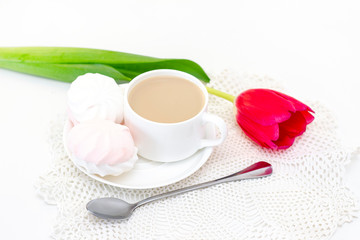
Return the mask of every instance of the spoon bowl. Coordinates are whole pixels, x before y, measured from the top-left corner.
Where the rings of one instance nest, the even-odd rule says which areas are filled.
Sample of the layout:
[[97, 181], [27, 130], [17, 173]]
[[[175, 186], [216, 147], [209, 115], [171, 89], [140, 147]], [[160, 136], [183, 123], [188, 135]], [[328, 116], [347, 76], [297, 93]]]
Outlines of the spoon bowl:
[[124, 220], [130, 217], [132, 213], [136, 207], [136, 204], [132, 204], [125, 201], [121, 199], [108, 197], [110, 198], [101, 198], [92, 200], [88, 202], [86, 206], [87, 210], [95, 216], [100, 218], [107, 219], [119, 219]]

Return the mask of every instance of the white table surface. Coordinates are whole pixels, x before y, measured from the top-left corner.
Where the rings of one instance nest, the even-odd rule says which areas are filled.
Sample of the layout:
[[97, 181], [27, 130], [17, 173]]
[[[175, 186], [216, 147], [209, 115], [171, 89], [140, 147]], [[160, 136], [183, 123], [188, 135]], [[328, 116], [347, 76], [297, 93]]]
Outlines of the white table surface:
[[[67, 1], [34, 0], [30, 1], [0, 0], [0, 46], [67, 46], [100, 48], [160, 57], [187, 58], [196, 61], [207, 71], [216, 72], [226, 68], [271, 76], [284, 84], [289, 94], [299, 99], [319, 100], [335, 112], [339, 122], [339, 133], [346, 146], [360, 145], [360, 107], [360, 46], [360, 3], [356, 1], [317, 1], [313, 0], [293, 1], [280, 0], [226, 1], [155, 0], [119, 1]], [[36, 195], [33, 185], [37, 178], [49, 168], [50, 154], [47, 139], [49, 122], [65, 111], [66, 94], [69, 84], [21, 74], [0, 69], [0, 104], [1, 108], [0, 129], [1, 158], [0, 163], [0, 198], [1, 208], [0, 219], [0, 239], [49, 239], [57, 212], [56, 207], [47, 205]], [[345, 179], [347, 185], [360, 197], [360, 158], [355, 156], [347, 168]], [[360, 229], [360, 219], [339, 228], [331, 239], [359, 239]]]

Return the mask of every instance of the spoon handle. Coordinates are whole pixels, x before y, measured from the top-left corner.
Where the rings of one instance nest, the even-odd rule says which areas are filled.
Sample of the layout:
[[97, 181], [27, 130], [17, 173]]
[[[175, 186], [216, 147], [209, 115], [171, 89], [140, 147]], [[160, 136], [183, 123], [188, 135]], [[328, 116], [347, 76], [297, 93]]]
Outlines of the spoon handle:
[[225, 177], [210, 181], [190, 186], [172, 191], [153, 196], [142, 200], [137, 203], [136, 207], [140, 206], [144, 204], [165, 198], [188, 192], [199, 189], [204, 188], [218, 184], [233, 181], [247, 179], [251, 179], [264, 177], [272, 174], [272, 165], [266, 162], [260, 161], [238, 172]]

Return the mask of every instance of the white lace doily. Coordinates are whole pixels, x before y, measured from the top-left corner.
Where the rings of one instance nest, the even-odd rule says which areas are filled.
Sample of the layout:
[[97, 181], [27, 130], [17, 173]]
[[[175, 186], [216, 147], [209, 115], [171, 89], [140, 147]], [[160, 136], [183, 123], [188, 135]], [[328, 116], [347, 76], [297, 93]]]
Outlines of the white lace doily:
[[[294, 145], [287, 150], [275, 151], [264, 149], [255, 144], [246, 137], [237, 124], [233, 115], [233, 106], [227, 101], [210, 95], [209, 111], [223, 118], [228, 125], [228, 137], [222, 145], [215, 148], [213, 154], [200, 170], [180, 182], [160, 188], [145, 190], [133, 190], [117, 188], [100, 183], [90, 178], [78, 170], [64, 152], [62, 141], [63, 121], [57, 121], [53, 124], [50, 138], [53, 160], [51, 169], [39, 179], [36, 187], [47, 203], [58, 205], [58, 214], [53, 235], [54, 239], [110, 239], [276, 239], [328, 239], [339, 225], [352, 220], [358, 208], [358, 202], [351, 192], [343, 183], [344, 167], [349, 160], [350, 152], [343, 148], [336, 134], [336, 124], [330, 112], [320, 104], [315, 102], [305, 102], [316, 112], [314, 121], [307, 128], [305, 134], [295, 140]], [[153, 195], [225, 176], [248, 166], [257, 161], [268, 161], [273, 165], [274, 171], [272, 177], [227, 183], [151, 203], [138, 208], [128, 221], [105, 221], [92, 216], [84, 209], [89, 200], [100, 197], [118, 197], [131, 202], [136, 201]], [[281, 90], [281, 86], [270, 78], [253, 75], [238, 75], [228, 71], [215, 75], [211, 75], [211, 87], [236, 95], [249, 88], [271, 88]]]

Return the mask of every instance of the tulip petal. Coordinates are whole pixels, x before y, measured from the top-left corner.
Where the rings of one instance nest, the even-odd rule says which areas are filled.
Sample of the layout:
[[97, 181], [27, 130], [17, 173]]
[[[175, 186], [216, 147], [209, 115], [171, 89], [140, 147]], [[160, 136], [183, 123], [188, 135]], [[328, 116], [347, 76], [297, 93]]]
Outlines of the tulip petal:
[[268, 142], [272, 144], [270, 146], [264, 142], [261, 142], [256, 139], [252, 134], [247, 131], [242, 127], [240, 125], [241, 128], [248, 137], [258, 144], [263, 147], [272, 149], [276, 150], [277, 148], [277, 146], [272, 142]]
[[290, 147], [294, 142], [295, 138], [294, 137], [290, 137], [286, 135], [282, 135], [284, 136], [280, 136], [280, 137], [277, 141], [273, 142], [278, 146], [278, 149], [286, 149]]
[[306, 120], [307, 125], [308, 124], [310, 123], [314, 120], [314, 116], [307, 111], [301, 111], [302, 114]]
[[291, 117], [291, 112], [295, 112], [296, 110], [293, 104], [289, 101], [283, 97], [271, 90], [265, 89], [249, 89], [238, 96], [235, 102], [235, 105], [238, 110], [238, 112], [246, 116], [253, 121], [263, 126], [267, 126], [286, 121]]
[[279, 92], [272, 90], [273, 92], [289, 101], [293, 104], [297, 112], [298, 111], [303, 111], [308, 110], [306, 111], [314, 112], [311, 108], [303, 103], [292, 97], [287, 95], [280, 92]]
[[272, 141], [273, 140], [277, 140], [279, 137], [279, 128], [278, 124], [274, 124], [269, 126], [263, 126], [251, 120], [245, 116], [239, 113], [238, 113], [236, 117], [237, 121], [239, 125], [250, 138], [261, 145], [265, 144], [271, 148], [275, 150], [276, 146]]
[[280, 134], [280, 139], [279, 137], [280, 140], [282, 136], [286, 135], [290, 137], [295, 137], [300, 135], [304, 133], [305, 132], [307, 123], [305, 118], [301, 112], [296, 112], [294, 113], [293, 113], [290, 119], [286, 121], [279, 124]]
[[238, 123], [244, 126], [245, 127], [249, 127], [246, 129], [252, 129], [253, 131], [259, 133], [255, 135], [263, 135], [268, 139], [273, 140], [277, 140], [279, 137], [279, 125], [277, 124], [272, 125], [268, 126], [264, 126], [257, 123], [253, 121], [246, 116], [239, 113], [238, 113], [237, 117]]

